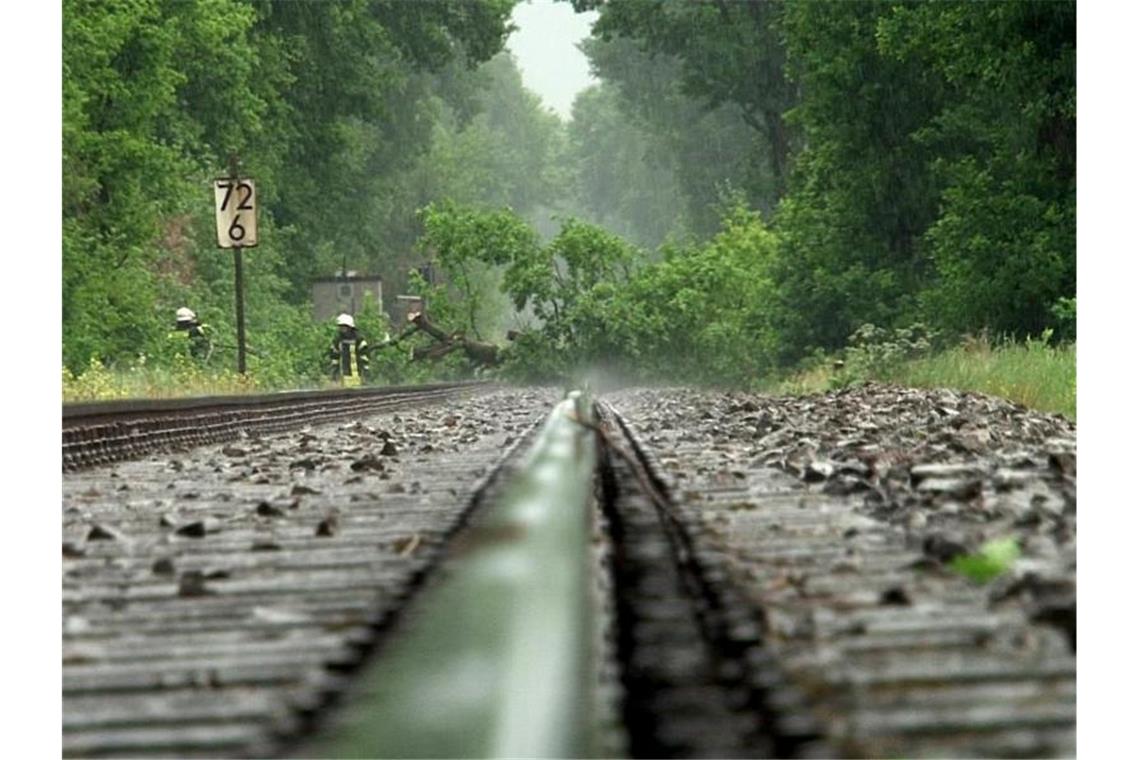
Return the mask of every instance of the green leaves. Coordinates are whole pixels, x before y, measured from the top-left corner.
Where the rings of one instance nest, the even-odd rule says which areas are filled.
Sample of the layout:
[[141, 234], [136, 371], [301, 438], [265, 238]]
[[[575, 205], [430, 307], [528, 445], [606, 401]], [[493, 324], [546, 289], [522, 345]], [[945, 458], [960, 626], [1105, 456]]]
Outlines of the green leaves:
[[532, 229], [508, 209], [490, 212], [482, 212], [447, 201], [437, 204], [431, 204], [420, 212], [425, 232], [420, 244], [425, 249], [431, 249], [445, 267], [451, 269], [466, 261], [479, 260], [488, 264], [503, 265], [528, 257], [538, 245], [537, 236]]
[[1075, 292], [1075, 198], [1048, 200], [1035, 193], [1031, 182], [1010, 180], [1000, 181], [993, 175], [1003, 168], [985, 169], [975, 159], [966, 159], [948, 168], [950, 183], [943, 194], [943, 213], [924, 235], [939, 275], [939, 282], [924, 293], [924, 304], [941, 325], [962, 331], [986, 327], [998, 333], [1037, 334], [1053, 321], [1049, 308], [1058, 300]]
[[788, 2], [782, 22], [789, 48], [790, 71], [804, 93], [794, 115], [810, 146], [798, 155], [792, 190], [781, 202], [776, 222], [785, 243], [775, 275], [788, 320], [782, 327], [786, 358], [794, 359], [816, 346], [834, 350], [863, 321], [892, 326], [920, 318], [943, 330], [1037, 334], [1049, 323], [1049, 306], [1075, 292], [1075, 117], [1069, 106], [1075, 98], [1075, 4], [1020, 0], [998, 3], [838, 3]]
[[[346, 261], [390, 275], [405, 266], [415, 234], [414, 209], [424, 204], [412, 170], [429, 149], [443, 108], [433, 93], [445, 76], [469, 85], [477, 80], [465, 71], [499, 52], [508, 31], [511, 0], [288, 2], [274, 0], [177, 2], [65, 0], [63, 11], [63, 301], [65, 362], [78, 372], [91, 357], [124, 362], [162, 340], [172, 308], [193, 301], [197, 310], [225, 328], [233, 311], [230, 257], [214, 250], [209, 179], [225, 171], [231, 152], [241, 158], [241, 171], [257, 178], [264, 241], [254, 254], [247, 255], [247, 314], [252, 342], [271, 344], [275, 358], [257, 364], [261, 372], [309, 377], [306, 330], [315, 331], [305, 304], [312, 275], [326, 275]], [[521, 168], [513, 177], [538, 174]], [[522, 192], [538, 195], [532, 182]], [[503, 117], [522, 120], [520, 110]], [[403, 277], [392, 279], [398, 292]]]
[[951, 563], [952, 569], [973, 581], [982, 584], [987, 583], [1008, 571], [1020, 556], [1020, 549], [1016, 539], [1012, 538], [991, 540], [984, 544], [977, 553], [958, 556]]
[[[674, 250], [664, 261], [651, 263], [645, 253], [598, 227], [572, 219], [564, 221], [558, 235], [547, 246], [539, 246], [532, 231], [507, 211], [485, 212], [452, 205], [430, 206], [423, 214], [426, 232], [422, 247], [435, 253], [459, 290], [473, 264], [502, 266], [502, 290], [532, 319], [531, 327], [510, 349], [506, 370], [522, 380], [551, 379], [580, 366], [602, 365], [644, 378], [666, 376], [678, 381], [749, 384], [774, 365], [775, 350], [773, 285], [768, 270], [777, 249], [777, 237], [763, 226], [758, 215], [739, 206], [728, 211], [722, 232], [705, 246]], [[475, 290], [464, 297], [483, 297]]]

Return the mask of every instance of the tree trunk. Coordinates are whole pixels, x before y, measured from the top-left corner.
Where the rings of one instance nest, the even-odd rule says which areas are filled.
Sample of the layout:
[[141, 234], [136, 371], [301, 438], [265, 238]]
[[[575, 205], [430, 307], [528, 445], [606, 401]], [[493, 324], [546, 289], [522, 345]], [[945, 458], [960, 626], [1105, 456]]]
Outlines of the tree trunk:
[[427, 359], [436, 360], [456, 350], [462, 349], [471, 361], [486, 366], [497, 366], [502, 360], [500, 347], [494, 344], [466, 339], [462, 332], [449, 334], [429, 321], [422, 312], [415, 315], [411, 321], [415, 326], [435, 339], [438, 343], [433, 346], [413, 350], [413, 360]]

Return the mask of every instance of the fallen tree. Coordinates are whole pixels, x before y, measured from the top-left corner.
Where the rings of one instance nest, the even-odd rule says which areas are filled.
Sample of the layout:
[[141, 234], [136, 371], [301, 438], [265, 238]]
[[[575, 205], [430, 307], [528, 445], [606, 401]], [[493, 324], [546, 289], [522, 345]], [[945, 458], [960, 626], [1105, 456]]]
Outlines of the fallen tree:
[[410, 334], [420, 331], [432, 337], [436, 342], [432, 345], [414, 348], [412, 352], [412, 360], [437, 360], [457, 350], [462, 350], [471, 362], [482, 366], [491, 367], [501, 365], [503, 349], [496, 344], [468, 339], [462, 331], [448, 333], [430, 321], [423, 312], [415, 312], [408, 315], [410, 326], [395, 342], [401, 341]]

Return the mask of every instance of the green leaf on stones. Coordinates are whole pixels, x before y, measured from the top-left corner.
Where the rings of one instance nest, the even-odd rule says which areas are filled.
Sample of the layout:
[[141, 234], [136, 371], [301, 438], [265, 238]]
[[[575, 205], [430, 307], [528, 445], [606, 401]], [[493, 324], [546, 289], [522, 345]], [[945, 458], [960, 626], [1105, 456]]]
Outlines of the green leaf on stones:
[[1005, 538], [990, 541], [983, 545], [977, 553], [956, 557], [950, 564], [953, 569], [973, 581], [979, 583], [987, 583], [1008, 571], [1020, 555], [1020, 549], [1015, 538]]

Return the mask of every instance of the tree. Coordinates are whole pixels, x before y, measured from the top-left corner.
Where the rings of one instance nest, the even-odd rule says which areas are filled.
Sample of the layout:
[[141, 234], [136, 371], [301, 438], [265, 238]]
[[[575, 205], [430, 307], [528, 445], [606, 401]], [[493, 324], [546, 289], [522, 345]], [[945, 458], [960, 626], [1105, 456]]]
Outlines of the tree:
[[[669, 248], [663, 261], [649, 262], [645, 253], [600, 228], [572, 219], [565, 220], [557, 237], [541, 247], [533, 230], [510, 211], [486, 212], [450, 205], [430, 208], [425, 214], [425, 244], [435, 250], [461, 290], [464, 274], [474, 264], [505, 267], [501, 287], [519, 311], [530, 315], [531, 323], [505, 352], [484, 352], [518, 379], [548, 380], [588, 366], [603, 366], [642, 378], [659, 377], [724, 384], [752, 383], [773, 367], [776, 353], [774, 284], [768, 272], [777, 249], [775, 234], [765, 228], [758, 215], [738, 206], [727, 212], [721, 232], [705, 245]], [[470, 350], [466, 336], [433, 329], [438, 343], [427, 351]], [[452, 305], [445, 301], [437, 324], [454, 324]]]
[[793, 77], [802, 90], [802, 101], [788, 116], [801, 127], [807, 146], [797, 159], [791, 192], [781, 202], [777, 222], [785, 243], [775, 271], [784, 305], [786, 357], [791, 359], [813, 346], [836, 348], [861, 323], [891, 324], [925, 316], [937, 326], [957, 330], [990, 329], [1023, 333], [1043, 329], [1055, 301], [1074, 292], [1075, 7], [1070, 3], [789, 3], [783, 21]]
[[784, 123], [784, 113], [792, 106], [797, 93], [785, 75], [786, 52], [778, 29], [784, 3], [774, 0], [738, 3], [713, 0], [679, 3], [662, 0], [571, 0], [577, 11], [596, 9], [600, 15], [593, 28], [593, 36], [606, 42], [620, 37], [635, 40], [640, 50], [654, 58], [673, 58], [680, 63], [681, 92], [712, 107], [730, 105], [750, 128], [763, 137], [775, 197], [783, 191], [795, 142]]
[[[65, 0], [63, 36], [63, 296], [64, 360], [73, 370], [85, 366], [91, 356], [131, 355], [153, 348], [165, 335], [166, 320], [156, 315], [157, 278], [164, 271], [178, 270], [183, 240], [193, 236], [199, 197], [208, 180], [206, 165], [218, 159], [218, 146], [243, 143], [265, 106], [241, 76], [217, 79], [216, 72], [249, 70], [255, 53], [245, 36], [254, 18], [248, 7], [219, 3], [169, 4], [148, 0], [101, 3]], [[219, 119], [220, 103], [245, 119]]]
[[913, 296], [926, 281], [928, 262], [918, 243], [922, 233], [936, 217], [937, 197], [928, 166], [929, 154], [912, 136], [927, 125], [942, 101], [942, 82], [932, 71], [881, 55], [876, 40], [877, 23], [890, 11], [889, 3], [789, 3], [783, 18], [793, 76], [801, 88], [802, 100], [788, 115], [802, 130], [806, 146], [797, 159], [790, 192], [781, 202], [776, 221], [785, 242], [776, 271], [787, 321], [783, 326], [790, 359], [814, 346], [838, 348], [860, 323], [887, 323], [913, 309]]
[[777, 249], [777, 237], [763, 225], [759, 215], [738, 205], [726, 211], [721, 231], [705, 244], [668, 248], [664, 260], [642, 266], [624, 282], [613, 278], [592, 284], [571, 314], [577, 354], [587, 363], [597, 363], [649, 380], [667, 377], [674, 381], [749, 386], [775, 367], [776, 336], [773, 329], [776, 298], [769, 270]]
[[648, 248], [655, 248], [672, 235], [684, 235], [686, 228], [686, 199], [674, 169], [662, 153], [664, 145], [622, 111], [620, 94], [607, 83], [584, 90], [574, 101], [571, 122], [567, 125], [568, 141], [565, 161], [572, 171], [573, 198], [567, 201], [571, 214], [597, 224]]
[[449, 322], [461, 320], [463, 327], [477, 337], [481, 337], [480, 328], [488, 326], [497, 315], [487, 313], [486, 304], [494, 299], [489, 290], [499, 283], [491, 273], [506, 270], [507, 284], [504, 289], [520, 310], [526, 307], [528, 298], [532, 297], [531, 283], [542, 286], [536, 270], [540, 251], [536, 232], [511, 210], [485, 211], [470, 207], [462, 207], [450, 201], [430, 205], [421, 212], [425, 232], [419, 244], [420, 251], [439, 264], [449, 286], [459, 296], [461, 305], [452, 305], [445, 288], [436, 289], [429, 302], [435, 315]]
[[884, 55], [934, 71], [943, 81], [946, 94], [939, 113], [914, 138], [937, 156], [930, 163], [941, 187], [939, 217], [923, 236], [936, 275], [922, 297], [931, 320], [957, 331], [986, 327], [999, 332], [1035, 335], [1053, 322], [1053, 306], [1075, 295], [1076, 148], [1075, 3], [1011, 2], [898, 7], [880, 22], [877, 35]]

